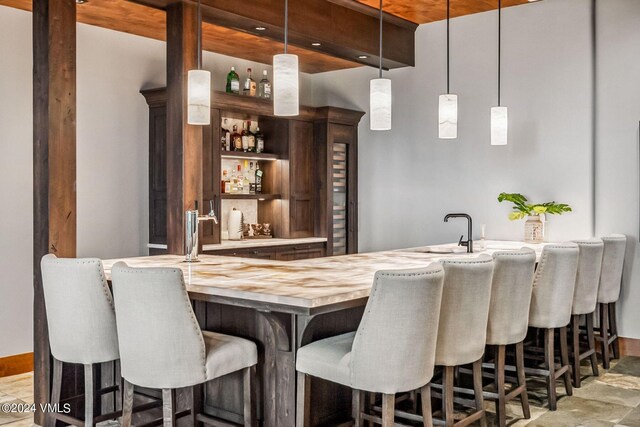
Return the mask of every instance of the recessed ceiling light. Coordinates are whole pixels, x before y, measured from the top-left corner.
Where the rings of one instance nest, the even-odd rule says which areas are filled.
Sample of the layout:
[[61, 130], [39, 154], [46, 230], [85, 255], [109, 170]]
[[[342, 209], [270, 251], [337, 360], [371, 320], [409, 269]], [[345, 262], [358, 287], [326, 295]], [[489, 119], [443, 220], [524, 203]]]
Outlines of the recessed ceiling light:
[[265, 31], [267, 28], [263, 26], [257, 26], [256, 28], [255, 26], [255, 30], [260, 31]]
[[369, 57], [366, 55], [360, 55], [359, 54], [358, 59], [366, 59]]
[[312, 43], [311, 44], [311, 45], [316, 47], [321, 46], [321, 43], [319, 42], [314, 42]]
[[76, 0], [76, 4], [83, 4], [88, 3], [88, 0]]

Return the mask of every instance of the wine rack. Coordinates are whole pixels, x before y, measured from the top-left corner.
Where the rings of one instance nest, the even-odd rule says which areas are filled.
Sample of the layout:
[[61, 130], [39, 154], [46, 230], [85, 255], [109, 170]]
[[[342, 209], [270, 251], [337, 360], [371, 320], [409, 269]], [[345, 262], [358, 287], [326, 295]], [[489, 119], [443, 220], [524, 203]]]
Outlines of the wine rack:
[[342, 255], [347, 254], [347, 218], [349, 217], [347, 188], [348, 178], [347, 174], [348, 150], [347, 144], [341, 143], [333, 143], [332, 170], [333, 202], [333, 225], [332, 229], [333, 237], [333, 255]]

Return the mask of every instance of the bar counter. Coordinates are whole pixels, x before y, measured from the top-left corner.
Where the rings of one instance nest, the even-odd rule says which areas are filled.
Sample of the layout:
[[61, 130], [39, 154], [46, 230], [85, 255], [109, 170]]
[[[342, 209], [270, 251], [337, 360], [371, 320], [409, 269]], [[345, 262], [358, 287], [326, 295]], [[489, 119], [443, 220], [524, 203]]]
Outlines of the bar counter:
[[[130, 258], [104, 261], [105, 273], [110, 280], [110, 268], [120, 260], [134, 267], [174, 267], [183, 270], [188, 293], [194, 302], [195, 313], [202, 328], [252, 339], [258, 344], [260, 354], [258, 369], [258, 414], [266, 427], [295, 426], [296, 391], [295, 358], [297, 348], [316, 340], [357, 329], [372, 283], [375, 272], [379, 270], [423, 267], [444, 258], [459, 257], [476, 257], [483, 253], [530, 247], [540, 256], [543, 245], [531, 245], [520, 242], [486, 241], [482, 249], [477, 247], [475, 253], [469, 254], [452, 244], [295, 261], [279, 261], [203, 255], [198, 263], [184, 263], [183, 257], [167, 255]], [[314, 379], [311, 384], [314, 407], [312, 425], [327, 423], [335, 425], [349, 418], [350, 390], [340, 386]], [[242, 412], [242, 402], [230, 400], [231, 393], [222, 392], [228, 387], [236, 387], [241, 378], [230, 375], [208, 385], [205, 409], [208, 413], [239, 422]]]

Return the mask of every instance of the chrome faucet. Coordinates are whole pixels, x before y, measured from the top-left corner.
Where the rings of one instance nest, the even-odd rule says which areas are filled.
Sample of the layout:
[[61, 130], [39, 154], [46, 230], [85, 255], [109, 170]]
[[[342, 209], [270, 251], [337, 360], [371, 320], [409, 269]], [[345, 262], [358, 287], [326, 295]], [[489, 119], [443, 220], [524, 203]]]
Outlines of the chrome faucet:
[[464, 236], [462, 234], [458, 243], [458, 246], [467, 246], [467, 253], [473, 253], [472, 220], [471, 216], [465, 213], [452, 213], [446, 215], [443, 222], [448, 222], [450, 218], [466, 218], [468, 223], [468, 237], [467, 235], [468, 240], [464, 241], [462, 240]]
[[198, 202], [195, 201], [195, 210], [187, 210], [185, 213], [185, 262], [199, 262], [198, 256], [199, 244], [199, 222], [201, 221], [212, 220], [216, 226], [219, 222], [215, 212], [214, 200], [210, 200], [210, 211], [208, 215], [200, 216], [198, 210]]

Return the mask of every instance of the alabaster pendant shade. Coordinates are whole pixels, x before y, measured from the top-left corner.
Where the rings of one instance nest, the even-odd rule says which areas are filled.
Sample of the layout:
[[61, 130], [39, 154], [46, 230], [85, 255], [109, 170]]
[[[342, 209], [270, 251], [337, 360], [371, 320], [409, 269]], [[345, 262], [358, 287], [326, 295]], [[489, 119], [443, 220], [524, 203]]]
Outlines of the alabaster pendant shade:
[[500, 106], [496, 107], [491, 107], [491, 145], [507, 145], [508, 139], [508, 112], [507, 107]]
[[211, 79], [211, 75], [209, 71], [203, 70], [189, 70], [188, 75], [188, 124], [195, 125], [210, 125]]
[[391, 130], [392, 114], [392, 102], [391, 79], [377, 78], [370, 81], [370, 130]]
[[444, 94], [439, 96], [439, 139], [453, 139], [457, 138], [458, 107], [458, 96], [453, 94]]
[[299, 84], [298, 61], [297, 55], [289, 54], [279, 54], [273, 56], [273, 74], [274, 78], [273, 89], [274, 113], [277, 116], [295, 116], [299, 115]]

